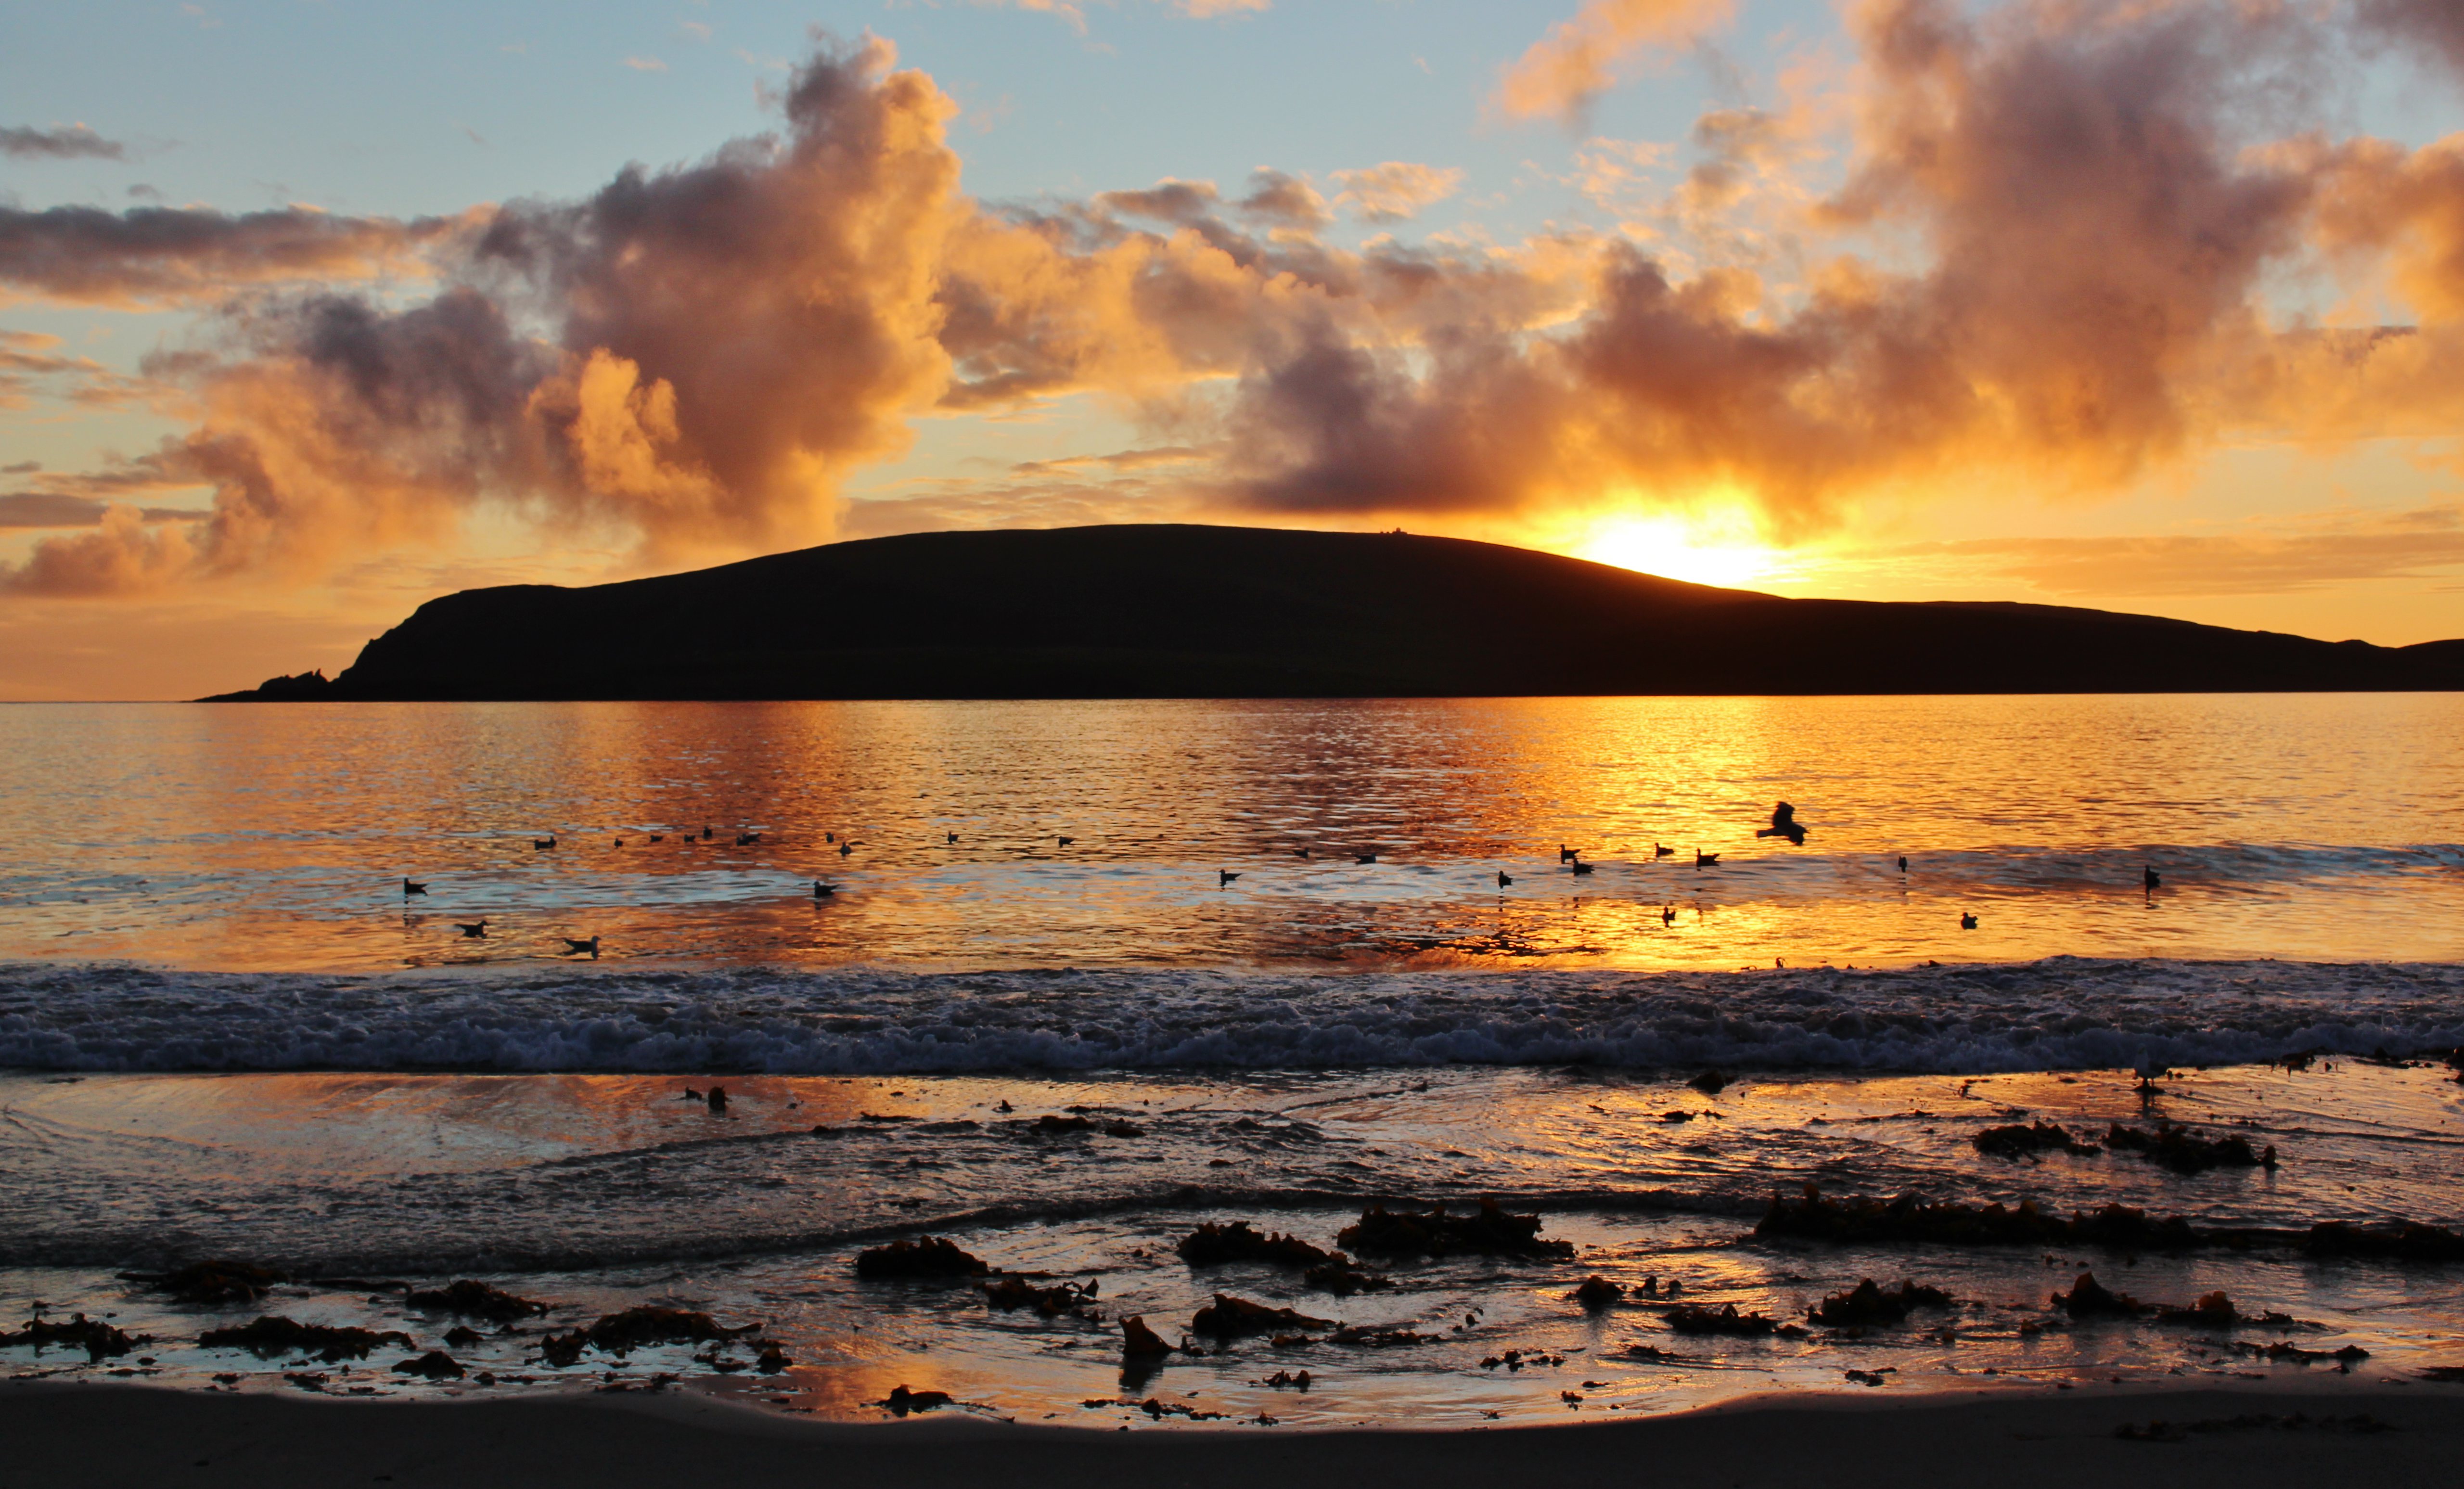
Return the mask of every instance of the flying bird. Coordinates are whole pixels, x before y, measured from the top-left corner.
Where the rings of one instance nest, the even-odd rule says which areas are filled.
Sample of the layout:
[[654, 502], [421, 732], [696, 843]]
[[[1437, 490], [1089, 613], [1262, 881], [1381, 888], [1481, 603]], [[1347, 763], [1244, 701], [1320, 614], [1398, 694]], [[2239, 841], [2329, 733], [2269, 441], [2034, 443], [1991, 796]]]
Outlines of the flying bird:
[[1219, 870], [1219, 887], [1228, 885], [1241, 877], [1241, 873], [1230, 871]]
[[488, 923], [484, 918], [476, 923], [454, 923], [464, 938], [485, 938]]
[[1510, 887], [1514, 882], [1508, 874], [1501, 870], [1497, 872], [1495, 877], [1498, 887], [1502, 888]]
[[1802, 846], [1808, 835], [1807, 829], [1795, 821], [1795, 810], [1792, 804], [1784, 800], [1777, 803], [1771, 817], [1771, 826], [1756, 830], [1756, 838], [1786, 837], [1793, 845]]
[[427, 895], [429, 887], [426, 883], [414, 883], [406, 876], [402, 881], [402, 894], [406, 898], [415, 895]]
[[1699, 869], [1709, 866], [1716, 866], [1720, 859], [1720, 853], [1705, 853], [1697, 848], [1695, 858], [1695, 866]]
[[1974, 930], [1978, 928], [1978, 918], [1973, 912], [1963, 912], [1960, 917], [1960, 925], [1963, 930]]
[[598, 959], [600, 953], [600, 937], [594, 936], [584, 941], [568, 937], [563, 938], [567, 947], [566, 955], [587, 954], [593, 959]]

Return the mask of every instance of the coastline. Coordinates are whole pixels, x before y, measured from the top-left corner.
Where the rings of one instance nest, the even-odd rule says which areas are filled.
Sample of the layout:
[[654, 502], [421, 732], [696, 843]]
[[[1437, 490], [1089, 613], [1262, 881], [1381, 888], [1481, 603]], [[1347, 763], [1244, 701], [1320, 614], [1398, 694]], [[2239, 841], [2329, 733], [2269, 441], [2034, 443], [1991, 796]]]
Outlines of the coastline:
[[[1748, 1489], [1815, 1482], [1850, 1489], [1990, 1475], [1998, 1489], [2072, 1488], [2085, 1477], [2194, 1487], [2382, 1475], [2386, 1481], [2435, 1482], [2464, 1447], [2464, 1391], [2442, 1386], [2213, 1390], [2083, 1389], [2072, 1392], [1756, 1397], [1702, 1411], [1637, 1419], [1464, 1431], [1334, 1430], [1087, 1431], [941, 1415], [888, 1425], [804, 1422], [693, 1393], [375, 1403], [255, 1394], [213, 1395], [140, 1387], [15, 1382], [0, 1391], [0, 1489], [69, 1481], [99, 1486], [245, 1482], [255, 1489], [376, 1482], [466, 1486], [729, 1482], [789, 1473], [935, 1489], [964, 1485], [1082, 1486], [1091, 1481], [1253, 1486], [1268, 1475], [1287, 1489], [1376, 1481], [1428, 1483], [1562, 1482], [1647, 1470], [1658, 1478]], [[2162, 1420], [2188, 1429], [2151, 1441], [2119, 1437], [2116, 1429]]]

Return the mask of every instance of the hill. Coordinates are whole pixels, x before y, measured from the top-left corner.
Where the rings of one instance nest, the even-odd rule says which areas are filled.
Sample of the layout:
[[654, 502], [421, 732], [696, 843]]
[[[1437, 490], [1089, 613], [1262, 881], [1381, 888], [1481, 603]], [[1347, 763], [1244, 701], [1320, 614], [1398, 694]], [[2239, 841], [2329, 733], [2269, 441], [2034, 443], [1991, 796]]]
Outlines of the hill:
[[1886, 602], [1792, 599], [1689, 584], [1540, 552], [1450, 538], [1181, 525], [917, 534], [838, 543], [670, 576], [586, 587], [507, 585], [437, 598], [370, 644], [338, 678], [303, 674], [207, 702], [299, 699], [451, 700], [1649, 694], [2449, 690], [2464, 686], [2464, 640], [2387, 648], [2080, 608], [1996, 602]]

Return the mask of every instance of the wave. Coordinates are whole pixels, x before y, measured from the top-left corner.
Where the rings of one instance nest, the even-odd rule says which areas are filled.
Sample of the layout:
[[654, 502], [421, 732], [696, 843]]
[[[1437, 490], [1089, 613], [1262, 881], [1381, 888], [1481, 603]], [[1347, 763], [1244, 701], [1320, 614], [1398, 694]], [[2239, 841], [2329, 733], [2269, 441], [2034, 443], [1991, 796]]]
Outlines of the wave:
[[1867, 971], [1822, 969], [1731, 973], [1437, 972], [1322, 974], [1208, 970], [917, 973], [870, 968], [352, 976], [175, 972], [124, 965], [0, 964], [0, 1066], [53, 1071], [412, 1070], [822, 1074], [1198, 1067], [1279, 1068], [1539, 1064], [1957, 1073], [2254, 1062], [2305, 1051], [2403, 1056], [2464, 1044], [2464, 964], [2323, 964], [2057, 957], [2034, 962]]

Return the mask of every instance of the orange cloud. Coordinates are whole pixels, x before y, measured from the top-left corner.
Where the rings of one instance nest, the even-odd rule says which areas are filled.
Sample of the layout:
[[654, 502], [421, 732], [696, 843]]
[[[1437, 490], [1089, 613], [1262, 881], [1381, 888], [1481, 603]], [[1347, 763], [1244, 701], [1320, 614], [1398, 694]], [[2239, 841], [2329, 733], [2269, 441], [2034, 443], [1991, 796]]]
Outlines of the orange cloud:
[[1577, 118], [1595, 98], [1614, 84], [1617, 65], [1635, 54], [1655, 47], [1682, 46], [1728, 18], [1733, 0], [1587, 0], [1575, 16], [1555, 26], [1505, 73], [1497, 93], [1497, 105], [1511, 118]]

